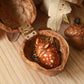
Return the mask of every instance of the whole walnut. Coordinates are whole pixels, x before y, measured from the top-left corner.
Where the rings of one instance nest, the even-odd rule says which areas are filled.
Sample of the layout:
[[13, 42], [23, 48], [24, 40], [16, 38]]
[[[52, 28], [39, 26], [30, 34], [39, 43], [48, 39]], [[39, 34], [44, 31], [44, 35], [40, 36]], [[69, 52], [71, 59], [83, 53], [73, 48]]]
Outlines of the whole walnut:
[[74, 24], [70, 26], [64, 31], [66, 32], [64, 32], [67, 37], [68, 37], [70, 42], [75, 48], [80, 49], [84, 49], [84, 25], [80, 24]]

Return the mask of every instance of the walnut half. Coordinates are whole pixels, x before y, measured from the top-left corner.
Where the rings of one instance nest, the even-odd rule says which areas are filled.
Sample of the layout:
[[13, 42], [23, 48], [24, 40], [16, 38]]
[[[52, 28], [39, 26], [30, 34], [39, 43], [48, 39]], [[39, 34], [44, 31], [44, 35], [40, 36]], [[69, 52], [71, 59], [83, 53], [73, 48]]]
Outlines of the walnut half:
[[24, 23], [33, 23], [36, 17], [36, 10], [35, 6], [33, 2], [33, 0], [0, 0], [0, 28], [8, 32], [12, 32], [13, 30], [18, 29], [19, 26], [24, 25]]
[[32, 59], [32, 55], [35, 48], [34, 49], [34, 45], [36, 41], [36, 37], [29, 40], [24, 40], [24, 42], [22, 44], [20, 50], [21, 48], [21, 54], [22, 58], [27, 65], [36, 70], [40, 71], [45, 74], [48, 75], [53, 76], [59, 73], [63, 70], [68, 58], [69, 54], [69, 47], [67, 43], [63, 37], [55, 32], [50, 30], [42, 30], [38, 32], [38, 36], [37, 37], [41, 38], [42, 37], [43, 38], [50, 37], [54, 38], [57, 42], [56, 41], [56, 46], [60, 45], [59, 46], [59, 51], [61, 55], [60, 54], [61, 60], [61, 61], [60, 65], [56, 67], [51, 69], [47, 69], [39, 64], [40, 63], [36, 62]]

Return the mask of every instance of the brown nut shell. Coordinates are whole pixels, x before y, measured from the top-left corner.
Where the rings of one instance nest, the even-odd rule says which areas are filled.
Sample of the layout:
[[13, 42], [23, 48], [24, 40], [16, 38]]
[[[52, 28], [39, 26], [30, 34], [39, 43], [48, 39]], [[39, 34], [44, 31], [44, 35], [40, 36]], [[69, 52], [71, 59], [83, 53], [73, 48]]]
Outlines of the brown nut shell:
[[83, 24], [77, 25], [79, 24], [72, 24], [74, 25], [70, 25], [65, 31], [66, 32], [64, 32], [67, 37], [82, 36], [84, 36], [84, 25]]
[[[8, 27], [1, 27], [0, 28], [8, 32], [12, 32], [12, 30], [15, 30], [13, 32], [16, 32], [17, 28], [22, 25], [24, 25], [24, 23], [30, 22], [28, 23], [33, 23], [36, 17], [36, 9], [34, 4], [32, 0], [0, 0], [0, 22], [4, 25]], [[1, 23], [0, 25], [1, 26]]]
[[70, 44], [76, 48], [80, 50], [84, 49], [84, 24], [79, 24], [81, 25], [76, 24], [72, 24], [74, 25], [71, 25], [66, 29], [64, 33], [66, 37], [68, 37]]
[[33, 0], [36, 5], [39, 5], [42, 1], [43, 0]]
[[12, 33], [18, 33], [20, 31], [17, 29], [12, 29], [12, 28], [7, 26], [0, 22], [0, 29], [1, 29], [7, 32]]
[[[42, 30], [38, 32], [38, 35], [42, 35], [50, 37], [53, 37], [59, 41], [61, 56], [61, 63], [58, 67], [50, 69], [46, 69], [38, 64], [39, 63], [30, 60], [31, 55], [30, 57], [29, 54], [30, 52], [31, 54], [31, 51], [32, 47], [31, 48], [28, 46], [32, 46], [32, 44], [33, 40], [32, 42], [30, 42], [31, 44], [28, 43], [26, 46], [26, 43], [30, 41], [27, 40], [24, 40], [24, 41], [21, 46], [21, 54], [22, 58], [26, 64], [36, 70], [40, 71], [45, 74], [48, 75], [53, 76], [57, 74], [63, 70], [68, 58], [69, 54], [69, 47], [67, 43], [63, 37], [55, 32], [50, 30]], [[25, 51], [28, 52], [27, 54], [27, 58], [25, 52]], [[24, 48], [28, 47], [27, 46], [29, 47], [28, 50]]]

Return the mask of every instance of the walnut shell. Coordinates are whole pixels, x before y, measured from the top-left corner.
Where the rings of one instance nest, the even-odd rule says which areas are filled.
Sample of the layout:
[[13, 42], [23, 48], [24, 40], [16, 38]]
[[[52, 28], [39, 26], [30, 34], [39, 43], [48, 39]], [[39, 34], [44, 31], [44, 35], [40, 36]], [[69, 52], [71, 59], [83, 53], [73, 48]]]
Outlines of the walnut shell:
[[76, 24], [72, 24], [74, 25], [71, 25], [66, 29], [64, 33], [67, 38], [68, 36], [68, 39], [71, 45], [77, 49], [81, 50], [84, 49], [84, 24], [79, 24], [81, 25]]
[[31, 52], [32, 54], [33, 45], [32, 45], [34, 42], [32, 39], [30, 43], [29, 41], [31, 40], [24, 40], [24, 41], [21, 46], [21, 54], [22, 58], [26, 64], [36, 70], [40, 71], [45, 74], [48, 75], [53, 76], [57, 74], [63, 70], [68, 58], [69, 54], [69, 47], [67, 43], [63, 37], [55, 32], [50, 30], [42, 30], [38, 32], [38, 35], [41, 35], [49, 37], [53, 37], [57, 40], [59, 41], [60, 48], [59, 49], [61, 53], [61, 63], [58, 67], [50, 69], [46, 69], [40, 65], [36, 62], [32, 61], [31, 56], [32, 55]]
[[36, 5], [39, 5], [42, 1], [43, 0], [33, 0]]
[[[36, 9], [32, 0], [0, 0], [0, 20], [1, 24], [0, 22], [0, 28], [8, 32], [12, 32], [13, 30], [16, 31], [19, 26], [24, 25], [24, 23], [30, 22], [28, 23], [33, 23], [36, 17]], [[1, 23], [6, 26], [7, 27], [2, 27]]]
[[82, 36], [84, 36], [84, 25], [83, 24], [77, 25], [79, 24], [72, 24], [74, 25], [70, 25], [65, 31], [66, 32], [64, 32], [67, 37]]
[[18, 33], [20, 31], [17, 29], [12, 29], [12, 28], [7, 26], [0, 22], [0, 29], [1, 29], [7, 32], [12, 33]]

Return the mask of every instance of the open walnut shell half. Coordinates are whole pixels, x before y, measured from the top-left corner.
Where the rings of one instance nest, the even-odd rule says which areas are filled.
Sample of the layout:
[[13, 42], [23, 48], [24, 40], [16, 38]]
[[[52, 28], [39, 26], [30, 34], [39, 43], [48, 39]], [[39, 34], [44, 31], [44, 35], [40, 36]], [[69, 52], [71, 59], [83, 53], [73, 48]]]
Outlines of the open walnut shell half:
[[52, 37], [56, 39], [58, 41], [56, 45], [59, 45], [59, 48], [58, 48], [61, 54], [61, 61], [60, 65], [55, 68], [49, 69], [47, 69], [43, 67], [36, 62], [32, 59], [33, 50], [36, 38], [36, 37], [33, 38], [29, 40], [24, 40], [24, 41], [21, 46], [21, 54], [22, 58], [26, 64], [34, 69], [42, 72], [47, 75], [53, 76], [57, 74], [63, 70], [68, 58], [69, 54], [69, 47], [67, 43], [64, 38], [55, 32], [50, 30], [41, 30], [40, 32], [39, 30], [37, 37], [44, 36], [44, 38], [48, 37]]
[[10, 33], [15, 32], [13, 33], [18, 32], [19, 32], [18, 29], [19, 26], [24, 25], [24, 23], [33, 23], [34, 19], [35, 21], [36, 15], [36, 9], [32, 0], [0, 0], [0, 28], [6, 31], [7, 32], [12, 32]]

